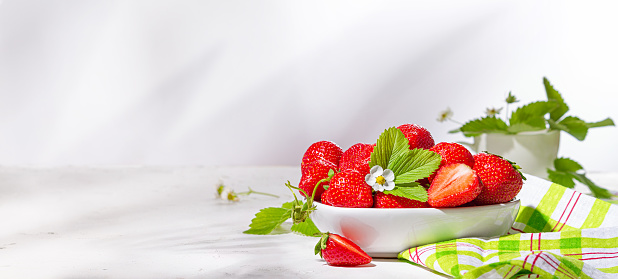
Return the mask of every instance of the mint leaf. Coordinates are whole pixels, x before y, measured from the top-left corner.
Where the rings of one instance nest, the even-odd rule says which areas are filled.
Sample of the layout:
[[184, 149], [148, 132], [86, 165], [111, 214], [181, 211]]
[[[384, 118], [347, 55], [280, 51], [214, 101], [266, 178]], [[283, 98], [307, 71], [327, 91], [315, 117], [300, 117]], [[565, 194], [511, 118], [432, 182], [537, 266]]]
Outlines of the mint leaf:
[[404, 134], [399, 129], [395, 127], [390, 128], [385, 130], [379, 137], [376, 143], [374, 150], [371, 155], [371, 159], [368, 166], [372, 167], [378, 165], [384, 168], [388, 168], [392, 160], [400, 156], [409, 150], [409, 143]]
[[547, 78], [543, 77], [543, 81], [546, 91], [548, 101], [552, 101], [559, 105], [557, 108], [550, 112], [550, 119], [554, 121], [558, 121], [569, 109], [569, 108], [564, 101], [560, 93], [556, 90], [553, 87], [549, 82]]
[[508, 126], [503, 120], [498, 118], [494, 116], [490, 117], [489, 116], [482, 118], [473, 120], [466, 123], [456, 131], [460, 131], [467, 137], [471, 137], [479, 135], [485, 133], [507, 133]]
[[388, 167], [388, 169], [392, 170], [395, 175], [395, 179], [394, 181], [396, 186], [403, 186], [423, 178], [429, 177], [439, 166], [441, 161], [441, 156], [435, 152], [423, 149], [413, 149], [408, 151], [405, 155], [395, 158]]
[[537, 102], [534, 102], [523, 106], [514, 111], [509, 119], [510, 127], [507, 128], [510, 133], [516, 133], [526, 131], [533, 131], [547, 129], [546, 124], [545, 115], [557, 107], [557, 103], [552, 102], [548, 102], [541, 101]]
[[242, 233], [250, 234], [265, 235], [270, 233], [277, 227], [290, 218], [292, 210], [287, 208], [268, 207], [260, 210], [255, 216], [250, 225], [250, 228]]
[[320, 231], [310, 218], [308, 218], [304, 221], [293, 225], [292, 224], [291, 231], [299, 233], [306, 236], [311, 236], [313, 237], [322, 235]]
[[428, 196], [427, 191], [424, 187], [420, 186], [417, 186], [413, 187], [396, 187], [395, 189], [388, 191], [389, 190], [382, 192], [385, 194], [389, 194], [393, 195], [407, 198], [422, 201], [420, 202], [425, 202], [428, 200]]

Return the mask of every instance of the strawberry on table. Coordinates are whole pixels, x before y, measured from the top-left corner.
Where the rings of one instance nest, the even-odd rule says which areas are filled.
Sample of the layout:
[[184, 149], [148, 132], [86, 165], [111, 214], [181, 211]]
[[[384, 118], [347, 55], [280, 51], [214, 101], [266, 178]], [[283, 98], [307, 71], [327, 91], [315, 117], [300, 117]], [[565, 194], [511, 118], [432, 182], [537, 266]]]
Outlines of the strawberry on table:
[[333, 206], [339, 207], [343, 207], [366, 208], [373, 206], [372, 188], [366, 184], [364, 176], [358, 172], [347, 170], [335, 174], [330, 181], [328, 199]]
[[375, 193], [374, 199], [374, 203], [373, 207], [376, 208], [427, 208], [431, 206], [426, 202], [422, 202], [418, 200], [411, 199], [404, 197], [397, 196], [390, 194], [386, 194], [379, 191]]
[[319, 254], [329, 265], [336, 266], [355, 266], [367, 264], [371, 262], [372, 258], [357, 245], [348, 239], [337, 234], [325, 233], [315, 247], [315, 254]]
[[348, 170], [355, 170], [360, 172], [361, 174], [366, 175], [370, 170], [369, 164], [368, 164], [371, 159], [371, 154], [373, 151], [376, 144], [357, 143], [353, 145], [345, 151], [343, 153], [339, 164], [339, 168], [341, 171]]
[[322, 160], [330, 162], [338, 166], [343, 151], [338, 145], [333, 142], [329, 141], [320, 141], [312, 144], [306, 151], [303, 156], [301, 164], [301, 168], [304, 168], [307, 163], [318, 160]]
[[478, 177], [474, 170], [467, 165], [462, 163], [457, 163], [440, 167], [437, 172], [428, 191], [428, 203], [433, 207], [456, 207], [467, 203], [473, 200], [481, 193], [482, 187]]
[[405, 136], [409, 141], [410, 149], [420, 148], [423, 149], [429, 149], [434, 146], [435, 142], [432, 136], [428, 130], [421, 126], [416, 124], [403, 124], [396, 128], [402, 131]]
[[509, 202], [518, 194], [522, 187], [524, 178], [519, 169], [515, 164], [497, 155], [486, 153], [480, 153], [473, 156], [475, 160], [474, 168], [482, 183], [483, 187], [482, 191], [474, 201], [478, 204], [493, 204]]
[[[302, 174], [301, 179], [299, 183], [299, 188], [304, 191], [300, 191], [301, 196], [305, 196], [304, 190], [309, 196], [311, 196], [317, 183], [321, 180], [327, 178], [330, 170], [337, 171], [337, 166], [333, 163], [328, 161], [322, 160], [316, 160], [307, 163], [302, 169]], [[324, 191], [324, 186], [329, 184], [327, 182], [322, 182], [317, 187], [315, 191], [315, 198], [316, 202], [321, 200], [321, 196]]]
[[[455, 163], [463, 163], [467, 165], [471, 168], [475, 167], [474, 166], [474, 160], [473, 156], [469, 150], [462, 145], [457, 143], [444, 142], [440, 142], [428, 150], [438, 153], [441, 157], [441, 162], [440, 166], [448, 165]], [[435, 175], [435, 173], [429, 177], [429, 181], [431, 181]]]

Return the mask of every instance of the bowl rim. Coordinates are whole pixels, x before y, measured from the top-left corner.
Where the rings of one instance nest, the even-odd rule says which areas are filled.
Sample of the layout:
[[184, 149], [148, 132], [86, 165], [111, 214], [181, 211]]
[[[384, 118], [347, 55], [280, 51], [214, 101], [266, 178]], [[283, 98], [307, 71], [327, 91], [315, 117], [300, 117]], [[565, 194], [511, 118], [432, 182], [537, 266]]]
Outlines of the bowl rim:
[[417, 212], [422, 211], [465, 211], [479, 209], [481, 208], [485, 210], [490, 209], [494, 207], [499, 208], [507, 206], [514, 206], [521, 203], [521, 201], [519, 198], [515, 198], [509, 202], [496, 204], [482, 205], [471, 206], [461, 207], [452, 207], [436, 208], [432, 207], [422, 208], [376, 208], [372, 207], [368, 208], [360, 208], [338, 207], [324, 204], [318, 201], [312, 201], [316, 205], [316, 209], [319, 209], [319, 207], [325, 207], [326, 209], [337, 210], [341, 210], [368, 211], [368, 210], [377, 212], [378, 211], [392, 210], [403, 211], [413, 211]]

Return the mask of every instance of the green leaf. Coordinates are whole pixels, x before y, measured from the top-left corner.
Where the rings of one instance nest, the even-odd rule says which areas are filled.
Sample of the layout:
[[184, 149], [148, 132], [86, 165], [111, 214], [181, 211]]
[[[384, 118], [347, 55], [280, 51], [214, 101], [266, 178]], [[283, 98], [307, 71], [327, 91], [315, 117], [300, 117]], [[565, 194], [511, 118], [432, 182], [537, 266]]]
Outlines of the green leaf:
[[607, 199], [612, 198], [613, 195], [606, 189], [599, 186], [598, 186], [590, 180], [583, 174], [575, 173], [571, 174], [580, 182], [587, 186], [588, 186], [594, 197], [598, 198]]
[[576, 172], [580, 170], [583, 170], [583, 168], [580, 164], [573, 160], [568, 158], [562, 157], [561, 157], [554, 160], [554, 166], [557, 171], [566, 172]]
[[543, 81], [546, 91], [548, 101], [552, 101], [558, 104], [558, 107], [551, 112], [550, 113], [550, 119], [554, 121], [558, 121], [569, 109], [569, 108], [564, 101], [560, 93], [556, 90], [553, 87], [550, 83], [547, 78], [543, 77]]
[[588, 130], [588, 124], [584, 121], [576, 117], [568, 116], [561, 120], [561, 121], [556, 123], [552, 121], [549, 121], [550, 127], [553, 129], [565, 131], [580, 141], [584, 140], [587, 134]]
[[511, 133], [517, 133], [525, 131], [533, 131], [547, 129], [546, 124], [545, 115], [557, 107], [557, 103], [553, 102], [548, 102], [540, 101], [538, 102], [534, 102], [523, 106], [514, 111], [511, 116], [509, 120], [510, 126], [507, 130]]
[[315, 255], [319, 254], [320, 256], [321, 258], [322, 256], [322, 249], [325, 249], [327, 245], [326, 246], [329, 235], [329, 233], [323, 233], [321, 237], [317, 244], [316, 244], [314, 249]]
[[314, 237], [319, 236], [322, 234], [320, 231], [310, 218], [308, 218], [304, 220], [306, 221], [300, 222], [302, 223], [293, 224], [291, 228], [291, 231], [299, 233], [306, 236], [310, 236]]
[[575, 184], [574, 179], [574, 177], [568, 173], [563, 171], [556, 171], [549, 169], [547, 169], [548, 173], [548, 178], [550, 181], [558, 184], [568, 188], [574, 188]]
[[387, 168], [391, 170], [395, 175], [395, 179], [394, 181], [396, 186], [403, 186], [403, 184], [411, 183], [420, 179], [428, 177], [439, 167], [441, 160], [441, 156], [435, 152], [423, 149], [414, 149], [412, 150], [408, 150], [406, 154], [396, 158], [392, 162]]
[[268, 207], [260, 210], [255, 216], [250, 225], [250, 229], [243, 232], [243, 233], [250, 234], [265, 235], [270, 233], [277, 227], [290, 218], [292, 210], [286, 208]]
[[611, 118], [607, 118], [603, 120], [602, 121], [586, 123], [586, 124], [588, 127], [589, 128], [603, 127], [610, 126], [616, 126]]
[[395, 189], [391, 190], [384, 191], [385, 194], [389, 194], [397, 196], [404, 197], [410, 199], [418, 200], [422, 202], [426, 202], [428, 200], [428, 196], [427, 191], [424, 187], [420, 186], [417, 186], [413, 187], [396, 187]]
[[385, 130], [379, 137], [376, 143], [374, 150], [371, 155], [371, 159], [368, 166], [372, 167], [378, 165], [384, 168], [390, 164], [390, 161], [400, 156], [409, 150], [409, 143], [404, 134], [399, 129], [395, 127], [390, 128]]
[[471, 137], [479, 135], [485, 133], [507, 133], [508, 126], [502, 119], [495, 117], [488, 117], [472, 120], [466, 123], [461, 127], [457, 130], [462, 132], [466, 137]]

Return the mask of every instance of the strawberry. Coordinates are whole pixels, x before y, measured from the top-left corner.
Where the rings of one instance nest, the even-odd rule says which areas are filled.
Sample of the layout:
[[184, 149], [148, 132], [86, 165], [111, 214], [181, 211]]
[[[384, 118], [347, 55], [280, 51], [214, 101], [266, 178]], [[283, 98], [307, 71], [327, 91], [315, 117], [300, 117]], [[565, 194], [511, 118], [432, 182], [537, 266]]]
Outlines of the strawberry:
[[376, 208], [425, 208], [430, 207], [427, 202], [423, 202], [416, 200], [384, 193], [377, 191], [374, 197], [374, 203], [373, 207]]
[[319, 254], [329, 265], [336, 266], [355, 266], [367, 264], [371, 262], [372, 258], [357, 245], [348, 239], [337, 234], [329, 233], [324, 233], [315, 247], [315, 254]]
[[[311, 196], [317, 183], [321, 180], [327, 178], [329, 170], [337, 171], [337, 167], [334, 163], [322, 160], [315, 160], [307, 163], [302, 169], [302, 175], [299, 184], [299, 188], [306, 192], [310, 196]], [[322, 182], [317, 187], [315, 191], [315, 195], [314, 200], [319, 201], [321, 200], [321, 196], [324, 191], [324, 186], [329, 184], [327, 182]], [[301, 190], [300, 193], [303, 197], [305, 195]]]
[[354, 170], [358, 171], [364, 175], [369, 174], [370, 168], [368, 164], [371, 159], [371, 154], [373, 151], [376, 144], [356, 143], [358, 144], [353, 145], [345, 151], [343, 153], [339, 164], [339, 168], [341, 171], [348, 170]]
[[457, 163], [440, 167], [434, 178], [428, 191], [428, 203], [433, 207], [455, 207], [469, 202], [475, 199], [481, 192], [482, 186], [474, 170], [467, 165], [462, 163]]
[[349, 170], [341, 172], [335, 174], [330, 181], [328, 199], [333, 206], [342, 207], [346, 207], [365, 208], [372, 207], [373, 204], [372, 189], [365, 181], [364, 176], [358, 172]]
[[301, 164], [301, 168], [304, 168], [306, 164], [313, 161], [320, 160], [324, 160], [333, 163], [338, 167], [341, 156], [343, 152], [341, 148], [336, 144], [330, 141], [320, 141], [312, 144], [306, 151], [303, 156]]
[[480, 153], [473, 156], [475, 160], [474, 169], [482, 182], [483, 190], [476, 199], [477, 204], [493, 204], [509, 202], [518, 194], [522, 187], [524, 178], [519, 170], [519, 167], [513, 163], [497, 155], [486, 153]]
[[[441, 155], [441, 162], [440, 166], [456, 163], [463, 163], [467, 165], [471, 168], [475, 167], [474, 166], [474, 160], [473, 156], [470, 151], [460, 144], [457, 143], [441, 142], [433, 146], [429, 150]], [[432, 181], [435, 175], [435, 171], [429, 178], [429, 181]]]
[[397, 128], [402, 131], [405, 136], [409, 141], [410, 149], [420, 148], [425, 149], [429, 149], [434, 146], [435, 142], [432, 136], [428, 130], [421, 126], [416, 124], [403, 124]]
[[331, 205], [332, 207], [332, 204], [329, 199], [329, 193], [328, 189], [324, 191], [321, 196], [321, 203], [327, 205]]

